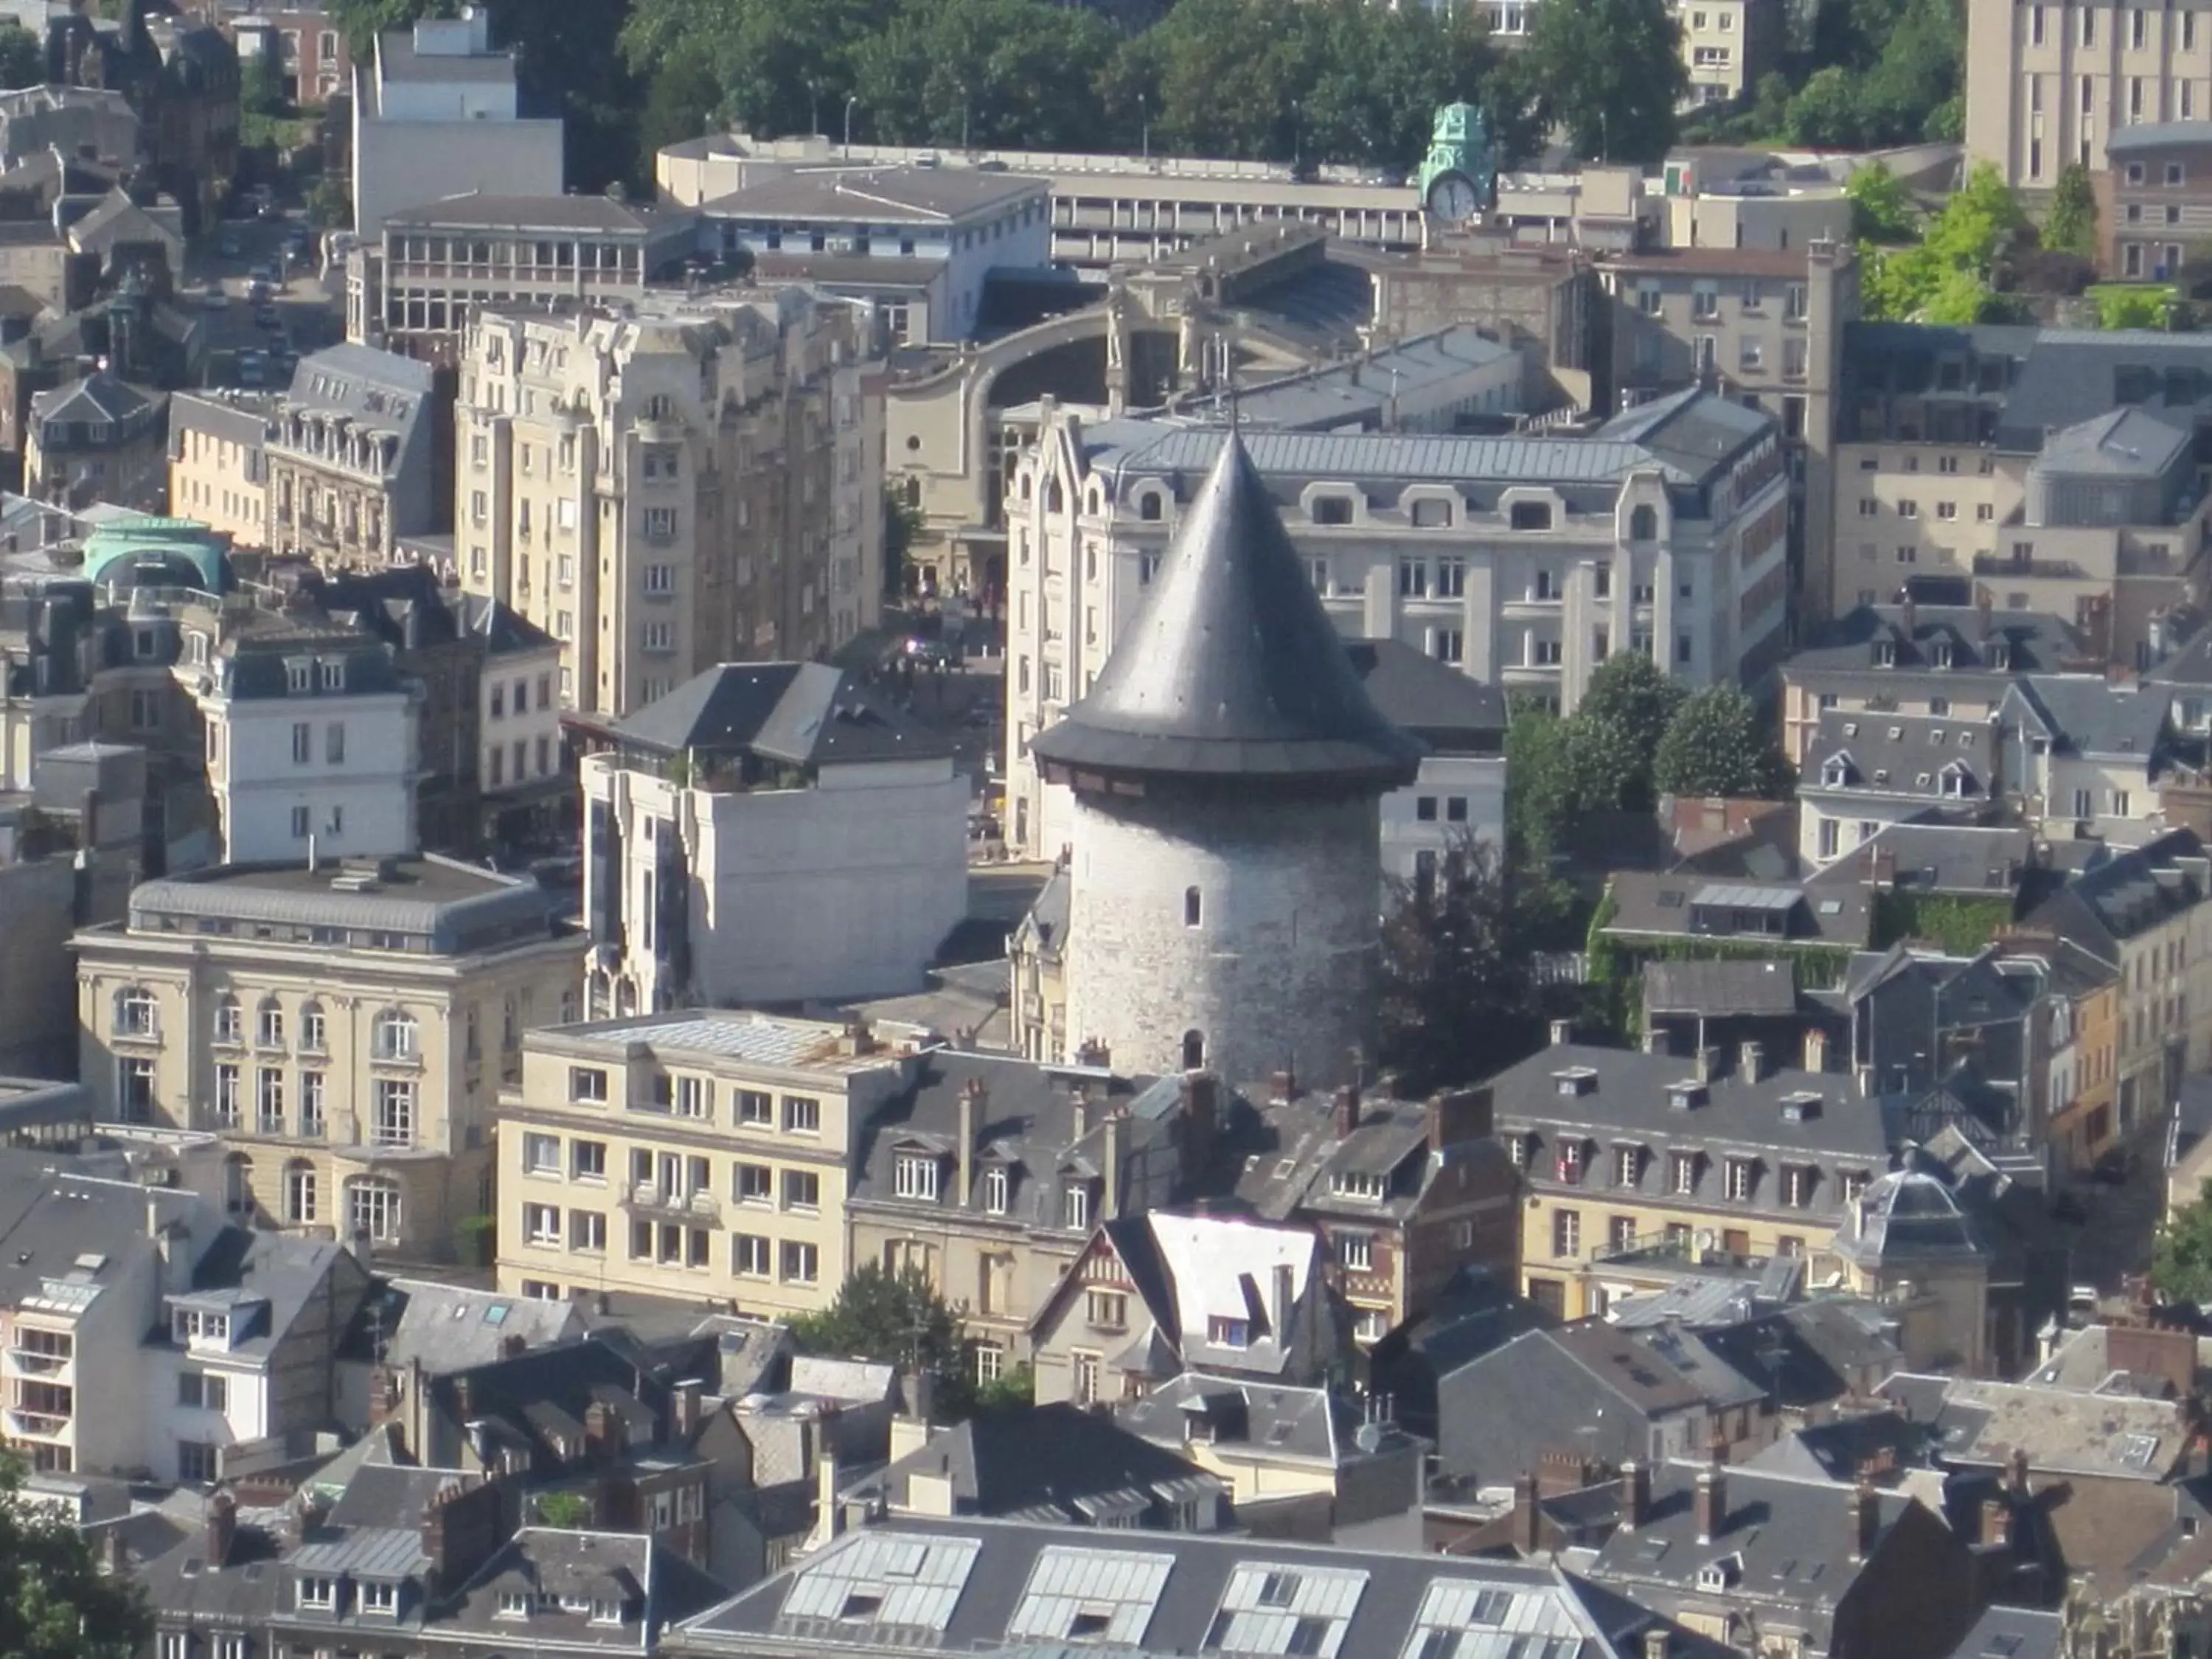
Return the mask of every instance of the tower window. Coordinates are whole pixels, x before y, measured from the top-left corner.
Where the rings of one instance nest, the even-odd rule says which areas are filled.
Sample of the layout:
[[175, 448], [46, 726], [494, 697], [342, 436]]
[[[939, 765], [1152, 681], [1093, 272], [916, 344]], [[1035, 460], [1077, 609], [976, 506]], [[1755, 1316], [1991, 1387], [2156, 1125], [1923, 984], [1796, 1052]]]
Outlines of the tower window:
[[1183, 899], [1183, 915], [1185, 926], [1194, 927], [1200, 926], [1202, 919], [1202, 901], [1200, 889], [1194, 885], [1186, 890]]
[[1182, 1037], [1182, 1069], [1188, 1071], [1201, 1070], [1205, 1065], [1205, 1041], [1202, 1033], [1194, 1030], [1187, 1031]]

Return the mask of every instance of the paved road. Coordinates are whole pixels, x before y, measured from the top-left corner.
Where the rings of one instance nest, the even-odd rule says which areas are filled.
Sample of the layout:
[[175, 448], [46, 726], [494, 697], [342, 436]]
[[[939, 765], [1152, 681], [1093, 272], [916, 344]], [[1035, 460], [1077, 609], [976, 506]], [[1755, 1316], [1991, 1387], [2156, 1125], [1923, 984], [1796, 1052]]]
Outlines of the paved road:
[[[303, 214], [295, 210], [280, 221], [229, 221], [222, 227], [222, 237], [234, 240], [238, 252], [226, 255], [213, 245], [188, 259], [185, 303], [201, 303], [208, 327], [208, 382], [211, 385], [248, 385], [238, 370], [240, 352], [311, 351], [343, 338], [343, 278], [327, 279], [316, 270], [316, 253], [312, 241], [305, 261], [288, 261], [283, 254], [287, 231], [306, 223]], [[277, 325], [270, 328], [259, 320], [248, 296], [253, 270], [273, 263], [286, 279], [270, 295]], [[284, 384], [286, 377], [271, 364], [264, 372], [263, 383], [271, 388]], [[228, 302], [219, 309], [207, 305], [204, 295], [218, 288]]]

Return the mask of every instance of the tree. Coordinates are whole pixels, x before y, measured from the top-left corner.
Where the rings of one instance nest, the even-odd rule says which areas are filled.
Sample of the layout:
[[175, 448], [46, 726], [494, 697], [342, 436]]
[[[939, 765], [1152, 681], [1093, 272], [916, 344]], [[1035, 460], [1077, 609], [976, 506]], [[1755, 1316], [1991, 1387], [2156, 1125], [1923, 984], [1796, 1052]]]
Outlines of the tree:
[[1817, 149], [1849, 149], [1860, 146], [1863, 125], [1855, 84], [1850, 74], [1841, 67], [1831, 66], [1817, 70], [1789, 104], [1783, 134], [1792, 143]]
[[1846, 182], [1845, 193], [1852, 205], [1854, 236], [1859, 240], [1892, 245], [1909, 243], [1917, 233], [1920, 216], [1905, 187], [1887, 164], [1878, 160], [1854, 170]]
[[1545, 701], [1530, 691], [1509, 693], [1509, 722], [1505, 745], [1509, 854], [1519, 868], [1544, 868], [1558, 848], [1559, 832], [1565, 816], [1565, 724]]
[[287, 114], [289, 107], [281, 68], [273, 52], [265, 49], [246, 58], [241, 80], [240, 100], [243, 112], [266, 118], [277, 118]]
[[2198, 1304], [2212, 1301], [2212, 1190], [2200, 1191], [2198, 1200], [2183, 1207], [2159, 1225], [2154, 1241], [2151, 1279], [2160, 1297], [2168, 1302]]
[[13, 1659], [128, 1659], [153, 1638], [153, 1620], [135, 1583], [101, 1574], [93, 1551], [76, 1528], [52, 1508], [26, 1504], [21, 1496], [22, 1468], [17, 1459], [0, 1457], [0, 1647]]
[[1680, 797], [1775, 795], [1787, 769], [1750, 699], [1734, 685], [1717, 684], [1702, 689], [1682, 701], [1654, 753], [1653, 787], [1657, 793]]
[[2140, 329], [2162, 330], [2170, 326], [2174, 304], [2173, 290], [2161, 286], [2135, 287], [2104, 286], [2092, 291], [2100, 329], [2110, 331]]
[[2095, 256], [2096, 204], [2087, 170], [2077, 163], [2064, 167], [2056, 181], [2052, 198], [2041, 232], [2041, 246], [2046, 249], [2088, 258]]
[[1417, 1095], [1487, 1077], [1538, 1047], [1541, 1023], [1531, 961], [1539, 919], [1529, 913], [1528, 896], [1540, 884], [1511, 879], [1495, 848], [1461, 833], [1429, 881], [1401, 884], [1383, 927], [1380, 1057], [1404, 1090]]
[[636, 174], [641, 180], [653, 178], [658, 152], [665, 146], [698, 137], [709, 129], [723, 94], [710, 64], [699, 58], [688, 55], [662, 64], [650, 77], [645, 103], [638, 120]]
[[1663, 158], [1676, 138], [1676, 112], [1687, 93], [1687, 71], [1681, 60], [1680, 31], [1661, 0], [1547, 0], [1535, 9], [1527, 51], [1547, 122], [1565, 128], [1571, 145], [1583, 158], [1655, 163]]
[[1976, 165], [1964, 188], [1953, 194], [1917, 246], [1891, 249], [1863, 246], [1861, 289], [1863, 313], [1869, 319], [1955, 325], [2003, 320], [2016, 308], [1996, 292], [1992, 277], [2000, 260], [2008, 256], [2027, 219], [2014, 195], [1991, 164]]
[[45, 79], [45, 55], [40, 39], [21, 25], [11, 20], [0, 23], [0, 88], [15, 89], [41, 84]]
[[1684, 693], [1681, 685], [1663, 675], [1646, 653], [1633, 650], [1610, 656], [1595, 670], [1564, 734], [1561, 806], [1574, 816], [1614, 810], [1646, 811], [1656, 804], [1651, 773], [1656, 753]]
[[940, 1408], [967, 1401], [969, 1387], [961, 1322], [921, 1272], [910, 1267], [895, 1274], [872, 1261], [858, 1267], [845, 1281], [830, 1307], [790, 1321], [793, 1340], [803, 1352], [860, 1358], [893, 1364], [931, 1378], [936, 1403]]

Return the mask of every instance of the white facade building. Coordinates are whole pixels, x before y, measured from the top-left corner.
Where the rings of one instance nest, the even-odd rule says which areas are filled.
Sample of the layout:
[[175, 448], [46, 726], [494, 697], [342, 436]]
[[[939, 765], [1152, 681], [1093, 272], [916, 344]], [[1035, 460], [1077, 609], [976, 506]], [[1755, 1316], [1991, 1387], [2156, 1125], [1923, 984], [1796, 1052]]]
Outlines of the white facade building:
[[[1502, 438], [1247, 431], [1244, 442], [1329, 617], [1346, 635], [1401, 641], [1486, 684], [1541, 693], [1571, 711], [1596, 664], [1619, 648], [1648, 652], [1667, 673], [1694, 685], [1753, 680], [1782, 651], [1787, 595], [1788, 485], [1778, 430], [1766, 416], [1719, 397], [1692, 389], [1617, 416], [1589, 434]], [[1042, 787], [1030, 744], [1086, 692], [1140, 605], [1194, 483], [1220, 447], [1220, 431], [1158, 422], [1113, 420], [1088, 426], [1073, 412], [1053, 410], [1014, 473], [1008, 496], [1007, 792], [1010, 844], [1031, 855], [1054, 856], [1070, 840], [1063, 797]]]
[[948, 744], [885, 708], [826, 665], [777, 663], [722, 665], [605, 731], [611, 750], [586, 758], [586, 913], [594, 941], [588, 1008], [595, 1017], [682, 1006], [856, 998], [914, 991], [966, 908], [966, 817], [969, 789]]
[[563, 123], [558, 118], [520, 118], [514, 55], [490, 46], [489, 14], [466, 6], [457, 18], [420, 18], [410, 28], [380, 34], [372, 64], [356, 68], [352, 145], [356, 232], [366, 240], [380, 237], [385, 215], [471, 191], [495, 197], [561, 196], [563, 187]]
[[[258, 611], [207, 622], [197, 612], [186, 618], [186, 660], [175, 671], [193, 696], [207, 731], [207, 772], [219, 819], [222, 863], [231, 864], [407, 854], [417, 847], [416, 786], [421, 767], [417, 683], [398, 673], [386, 647], [369, 635], [319, 620]], [[204, 629], [231, 625], [227, 637]]]

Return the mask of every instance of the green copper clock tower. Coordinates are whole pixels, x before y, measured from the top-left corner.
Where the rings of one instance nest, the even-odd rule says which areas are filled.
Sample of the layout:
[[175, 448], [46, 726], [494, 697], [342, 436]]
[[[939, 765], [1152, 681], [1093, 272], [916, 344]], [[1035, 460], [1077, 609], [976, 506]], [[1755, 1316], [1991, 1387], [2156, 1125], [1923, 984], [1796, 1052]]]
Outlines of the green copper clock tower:
[[1478, 106], [1461, 100], [1437, 110], [1430, 145], [1415, 180], [1424, 208], [1435, 218], [1448, 223], [1462, 223], [1492, 206], [1496, 190], [1496, 168], [1486, 117]]

